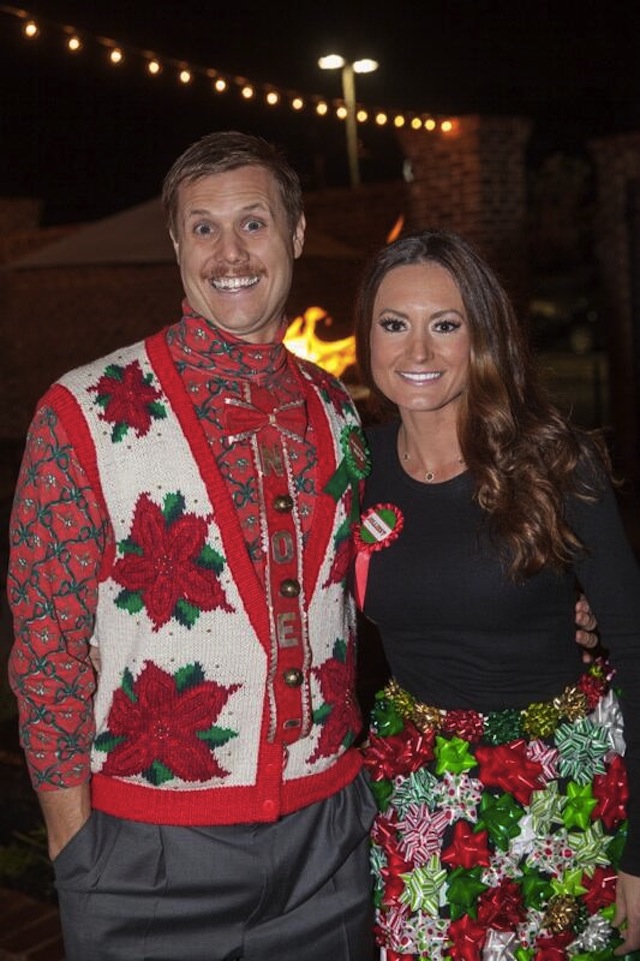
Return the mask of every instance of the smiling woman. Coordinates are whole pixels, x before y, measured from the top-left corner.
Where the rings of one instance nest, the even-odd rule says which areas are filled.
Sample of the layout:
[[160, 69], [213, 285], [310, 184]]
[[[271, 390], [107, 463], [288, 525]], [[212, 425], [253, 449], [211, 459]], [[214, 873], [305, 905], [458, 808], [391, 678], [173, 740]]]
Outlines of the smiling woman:
[[440, 411], [443, 416], [455, 418], [456, 406], [465, 387], [469, 366], [470, 340], [469, 324], [460, 292], [450, 273], [438, 264], [426, 263], [396, 267], [386, 275], [379, 286], [374, 303], [371, 336], [372, 375], [379, 390], [408, 417], [411, 411]]
[[[365, 757], [381, 812], [371, 834], [378, 942], [391, 956], [486, 957], [551, 950], [558, 960], [607, 949], [623, 954], [640, 947], [640, 764], [635, 746], [640, 742], [640, 572], [621, 528], [602, 441], [577, 430], [554, 408], [539, 385], [523, 329], [493, 271], [463, 239], [447, 231], [425, 231], [399, 239], [375, 255], [362, 280], [356, 313], [358, 357], [363, 378], [394, 419], [368, 431], [373, 466], [365, 487], [362, 524], [357, 531], [356, 586], [364, 615], [378, 627], [393, 677], [374, 703]], [[611, 663], [598, 659], [584, 672], [574, 641], [574, 603], [578, 583], [592, 604]]]

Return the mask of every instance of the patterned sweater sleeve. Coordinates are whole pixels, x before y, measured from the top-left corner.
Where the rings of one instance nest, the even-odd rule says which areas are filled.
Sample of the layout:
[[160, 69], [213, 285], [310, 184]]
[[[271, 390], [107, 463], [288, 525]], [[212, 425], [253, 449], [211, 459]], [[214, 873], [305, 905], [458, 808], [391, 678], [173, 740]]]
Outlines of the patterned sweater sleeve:
[[10, 682], [18, 700], [20, 735], [34, 789], [43, 791], [75, 786], [89, 779], [89, 754], [93, 733], [92, 699], [95, 687], [95, 670], [90, 655], [100, 568], [111, 537], [99, 491], [93, 489], [55, 404], [58, 388], [54, 388], [46, 395], [31, 424], [16, 490], [10, 526], [11, 549], [8, 577], [8, 594], [14, 622], [14, 640], [9, 663]]

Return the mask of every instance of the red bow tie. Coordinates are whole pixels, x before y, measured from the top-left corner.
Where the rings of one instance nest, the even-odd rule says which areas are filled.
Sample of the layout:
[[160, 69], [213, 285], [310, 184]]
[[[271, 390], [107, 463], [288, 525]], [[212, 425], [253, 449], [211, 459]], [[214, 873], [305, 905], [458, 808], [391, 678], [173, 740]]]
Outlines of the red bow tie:
[[251, 404], [240, 400], [227, 399], [223, 413], [223, 420], [226, 431], [229, 435], [229, 440], [236, 441], [244, 438], [267, 426], [274, 426], [287, 436], [303, 439], [307, 424], [306, 405], [304, 400], [293, 401], [276, 408], [272, 411], [266, 412]]

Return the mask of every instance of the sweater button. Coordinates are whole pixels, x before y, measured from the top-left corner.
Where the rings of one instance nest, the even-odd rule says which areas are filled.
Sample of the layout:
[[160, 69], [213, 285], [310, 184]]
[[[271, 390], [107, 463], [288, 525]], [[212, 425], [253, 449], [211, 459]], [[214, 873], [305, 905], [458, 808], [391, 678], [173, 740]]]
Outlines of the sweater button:
[[298, 580], [292, 578], [290, 579], [284, 579], [280, 585], [280, 593], [283, 597], [292, 598], [297, 597], [300, 593], [301, 588]]
[[282, 676], [285, 684], [290, 687], [299, 687], [302, 685], [304, 678], [303, 672], [299, 669], [295, 668], [291, 668], [284, 671]]
[[273, 502], [273, 506], [276, 511], [282, 513], [287, 513], [292, 511], [294, 505], [293, 498], [287, 494], [275, 496]]
[[269, 799], [264, 801], [262, 806], [263, 812], [266, 816], [274, 816], [277, 810], [276, 803], [274, 800]]

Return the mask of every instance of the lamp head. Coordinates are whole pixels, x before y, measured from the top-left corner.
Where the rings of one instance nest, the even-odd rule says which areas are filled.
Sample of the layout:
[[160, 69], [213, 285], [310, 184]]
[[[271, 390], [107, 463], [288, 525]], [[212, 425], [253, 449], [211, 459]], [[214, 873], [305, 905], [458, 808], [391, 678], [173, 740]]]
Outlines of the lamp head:
[[342, 68], [346, 63], [345, 59], [341, 56], [337, 54], [329, 54], [319, 58], [318, 65], [323, 70]]
[[379, 65], [377, 61], [367, 58], [356, 60], [353, 64], [354, 73], [367, 73], [376, 71]]

